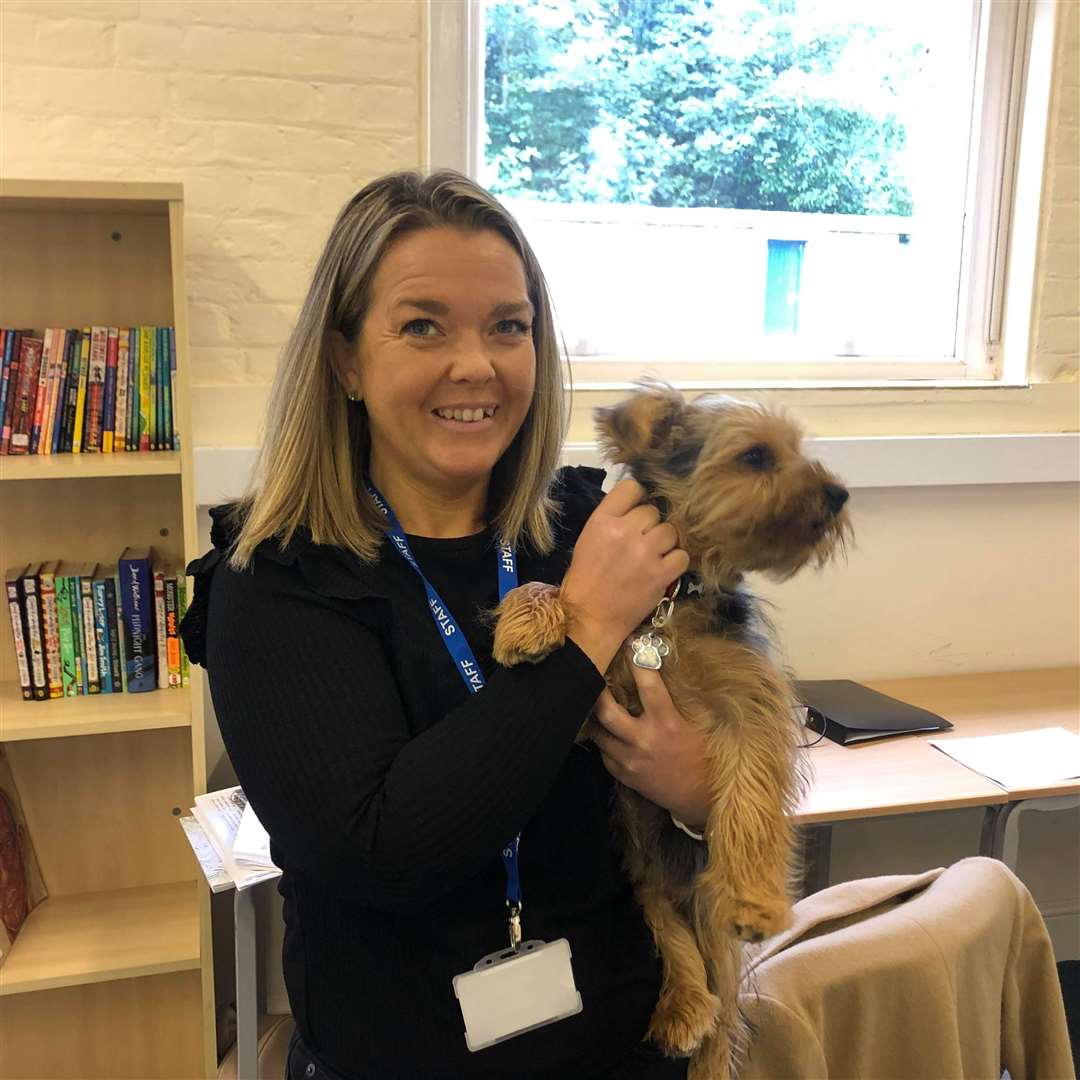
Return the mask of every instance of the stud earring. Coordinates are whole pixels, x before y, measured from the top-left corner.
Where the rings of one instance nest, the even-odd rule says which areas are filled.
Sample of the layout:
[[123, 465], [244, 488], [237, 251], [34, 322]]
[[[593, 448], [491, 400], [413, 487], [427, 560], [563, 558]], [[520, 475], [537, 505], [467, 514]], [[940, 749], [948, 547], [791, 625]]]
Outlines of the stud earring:
[[346, 396], [350, 402], [358, 402], [362, 401], [362, 395], [351, 392], [347, 392]]

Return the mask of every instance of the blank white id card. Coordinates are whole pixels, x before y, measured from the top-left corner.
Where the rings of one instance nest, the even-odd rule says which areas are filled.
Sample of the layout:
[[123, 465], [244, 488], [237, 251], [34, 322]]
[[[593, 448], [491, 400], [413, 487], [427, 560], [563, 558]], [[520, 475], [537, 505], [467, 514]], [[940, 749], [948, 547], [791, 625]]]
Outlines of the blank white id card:
[[453, 985], [465, 1023], [465, 1036], [468, 1049], [474, 1052], [581, 1012], [582, 1001], [574, 980], [569, 942], [565, 938], [548, 943], [532, 941], [522, 943], [516, 954], [506, 951], [489, 955], [480, 960], [472, 971], [454, 976]]

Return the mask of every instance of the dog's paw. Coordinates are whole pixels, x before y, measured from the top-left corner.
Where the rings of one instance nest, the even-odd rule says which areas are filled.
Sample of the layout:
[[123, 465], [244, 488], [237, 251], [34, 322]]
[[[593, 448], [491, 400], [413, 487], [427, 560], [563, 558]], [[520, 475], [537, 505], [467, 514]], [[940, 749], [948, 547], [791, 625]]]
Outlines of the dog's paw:
[[735, 936], [745, 941], [756, 943], [785, 929], [790, 923], [790, 905], [787, 899], [782, 897], [754, 900], [734, 899], [730, 913], [732, 930]]
[[558, 588], [541, 582], [531, 582], [512, 590], [503, 600], [496, 612], [497, 618], [493, 640], [493, 658], [500, 666], [511, 667], [525, 662], [537, 663], [565, 642], [567, 623], [566, 613], [560, 600]]
[[716, 1029], [720, 1005], [719, 999], [702, 988], [680, 987], [663, 993], [654, 1011], [648, 1031], [648, 1038], [669, 1056], [682, 1057], [691, 1053]]

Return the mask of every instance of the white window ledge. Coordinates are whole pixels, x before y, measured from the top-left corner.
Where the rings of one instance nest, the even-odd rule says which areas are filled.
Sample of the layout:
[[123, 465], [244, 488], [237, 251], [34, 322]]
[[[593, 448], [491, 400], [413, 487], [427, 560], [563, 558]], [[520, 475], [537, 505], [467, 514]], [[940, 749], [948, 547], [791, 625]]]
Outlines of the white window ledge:
[[[990, 484], [1080, 483], [1080, 434], [1076, 433], [1036, 434], [872, 436], [809, 438], [806, 443], [813, 454], [842, 477], [851, 488], [929, 487]], [[238, 497], [246, 488], [255, 460], [255, 447], [194, 447], [196, 501], [199, 507], [211, 506]], [[597, 444], [590, 442], [566, 443], [563, 459], [567, 464], [602, 465]]]

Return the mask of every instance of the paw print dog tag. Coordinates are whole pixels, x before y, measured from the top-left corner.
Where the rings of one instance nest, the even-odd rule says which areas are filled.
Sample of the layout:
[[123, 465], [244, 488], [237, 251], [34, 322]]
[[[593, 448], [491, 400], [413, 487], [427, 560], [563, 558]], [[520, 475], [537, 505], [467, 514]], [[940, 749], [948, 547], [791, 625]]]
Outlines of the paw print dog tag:
[[645, 633], [632, 640], [631, 645], [633, 652], [632, 661], [634, 665], [644, 669], [653, 670], [660, 670], [663, 658], [669, 654], [669, 646], [661, 636], [653, 633]]

